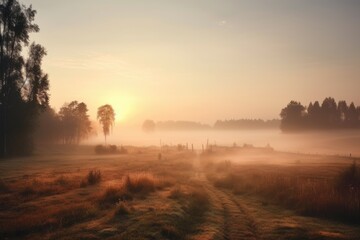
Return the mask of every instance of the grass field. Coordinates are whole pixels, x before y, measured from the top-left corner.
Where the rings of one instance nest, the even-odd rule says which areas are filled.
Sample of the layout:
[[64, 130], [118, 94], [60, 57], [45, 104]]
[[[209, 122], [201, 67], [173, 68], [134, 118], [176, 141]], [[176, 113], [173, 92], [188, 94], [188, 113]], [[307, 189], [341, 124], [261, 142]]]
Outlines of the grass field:
[[7, 159], [0, 162], [0, 239], [356, 239], [360, 239], [359, 210], [359, 194], [353, 186], [340, 192], [339, 185], [348, 183], [339, 180], [352, 164], [354, 159], [334, 156], [304, 155], [276, 152], [269, 149], [224, 148], [213, 148], [211, 153], [198, 153], [176, 148], [169, 148], [160, 152], [159, 148], [143, 148], [127, 147], [128, 153], [115, 155], [95, 155], [92, 147], [56, 148], [46, 147], [35, 156], [28, 158]]

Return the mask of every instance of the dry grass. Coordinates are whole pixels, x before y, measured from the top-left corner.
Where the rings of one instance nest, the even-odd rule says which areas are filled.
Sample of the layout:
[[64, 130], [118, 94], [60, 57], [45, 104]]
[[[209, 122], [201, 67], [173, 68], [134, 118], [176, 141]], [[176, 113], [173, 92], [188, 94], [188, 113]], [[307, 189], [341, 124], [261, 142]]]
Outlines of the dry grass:
[[152, 174], [143, 172], [144, 173], [137, 173], [129, 174], [125, 176], [121, 179], [120, 184], [116, 186], [110, 186], [105, 189], [98, 197], [98, 201], [101, 205], [105, 206], [115, 204], [121, 201], [125, 201], [132, 200], [135, 194], [144, 197], [153, 192], [158, 188], [163, 188], [160, 180]]
[[134, 198], [133, 197], [127, 190], [122, 187], [121, 187], [109, 186], [111, 187], [107, 187], [98, 197], [98, 201], [100, 205], [105, 206], [112, 205], [117, 203], [120, 201], [126, 201], [131, 200]]
[[[180, 181], [188, 183], [188, 176], [191, 176], [191, 160], [187, 152], [170, 151], [162, 153], [161, 161], [157, 160], [158, 149], [143, 149], [140, 155], [135, 150], [127, 155], [108, 155], [103, 157], [77, 154], [69, 154], [42, 156], [38, 155], [29, 159], [15, 159], [11, 162], [6, 163], [0, 162], [1, 175], [0, 188], [0, 239], [87, 239], [91, 238], [98, 239], [104, 239], [104, 230], [110, 229], [105, 237], [126, 239], [127, 234], [132, 239], [147, 239], [151, 236], [155, 239], [169, 239], [162, 236], [161, 226], [171, 224], [179, 219], [171, 217], [183, 214], [182, 207], [188, 204], [188, 199], [180, 203], [168, 198], [169, 188]], [[164, 229], [164, 234], [170, 236], [171, 228]], [[84, 187], [94, 183], [94, 187], [80, 188], [80, 184]]]
[[31, 180], [28, 180], [24, 182], [22, 181], [12, 186], [13, 189], [18, 192], [21, 197], [26, 198], [32, 198], [38, 196], [46, 196], [63, 193], [72, 189], [78, 187], [75, 181], [67, 177], [61, 176], [52, 181], [44, 180], [35, 178]]
[[262, 172], [261, 166], [254, 167], [244, 170], [240, 169], [237, 171], [223, 175], [208, 175], [208, 178], [213, 182], [215, 187], [230, 189], [237, 194], [255, 194], [261, 196], [267, 201], [271, 201], [296, 210], [301, 213], [307, 215], [331, 218], [345, 221], [360, 222], [360, 185], [356, 185], [358, 181], [359, 168], [353, 165], [334, 177], [316, 177], [298, 173], [298, 167], [286, 168], [274, 167], [273, 171]]
[[180, 199], [184, 197], [185, 195], [185, 194], [181, 188], [180, 186], [177, 186], [175, 187], [170, 191], [169, 198], [174, 199]]
[[125, 202], [121, 201], [116, 204], [115, 216], [125, 216], [131, 213], [131, 209], [128, 205], [127, 202]]
[[102, 177], [101, 172], [100, 170], [90, 170], [87, 176], [87, 182], [89, 185], [93, 185], [98, 184], [101, 180]]
[[176, 216], [171, 225], [169, 224], [164, 225], [162, 230], [162, 234], [169, 239], [187, 239], [186, 237], [188, 234], [196, 232], [198, 227], [204, 220], [205, 213], [209, 210], [210, 206], [210, 202], [208, 193], [203, 189], [199, 185], [197, 189], [192, 189], [189, 193], [185, 193], [178, 188], [174, 188], [174, 194], [178, 197], [173, 199], [177, 200], [182, 206], [182, 214]]
[[21, 216], [21, 217], [10, 220], [4, 223], [0, 226], [1, 232], [4, 236], [22, 236], [30, 233], [46, 231], [58, 229], [64, 227], [68, 227], [74, 224], [82, 222], [96, 215], [96, 209], [90, 204], [85, 203], [83, 204], [77, 204], [70, 206], [44, 209], [40, 212], [24, 215]]
[[158, 178], [156, 178], [153, 174], [144, 172], [142, 173], [135, 173], [126, 175], [122, 180], [122, 182], [123, 188], [132, 193], [136, 193], [144, 195], [146, 195], [150, 193], [155, 191], [157, 186], [160, 186], [160, 182]]
[[0, 180], [0, 193], [5, 193], [10, 191], [8, 190], [10, 190], [8, 185], [1, 179]]
[[208, 194], [205, 190], [200, 188], [191, 192], [189, 196], [189, 203], [187, 209], [187, 211], [191, 216], [196, 217], [202, 217], [206, 211], [209, 207], [210, 203]]

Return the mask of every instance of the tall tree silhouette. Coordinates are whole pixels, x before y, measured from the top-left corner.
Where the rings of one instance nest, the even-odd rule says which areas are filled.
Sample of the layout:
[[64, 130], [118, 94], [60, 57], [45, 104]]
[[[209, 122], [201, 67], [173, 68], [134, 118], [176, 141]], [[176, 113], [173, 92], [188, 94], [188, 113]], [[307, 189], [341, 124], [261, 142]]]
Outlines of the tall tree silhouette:
[[29, 50], [29, 57], [27, 61], [25, 66], [26, 74], [26, 82], [23, 84], [25, 85], [28, 97], [28, 101], [34, 105], [42, 107], [47, 107], [49, 100], [49, 96], [47, 91], [49, 90], [49, 84], [48, 75], [44, 73], [41, 67], [43, 57], [47, 54], [45, 48], [39, 44], [31, 43]]
[[346, 101], [339, 101], [338, 106], [338, 113], [340, 117], [340, 121], [342, 122], [346, 122], [348, 117], [348, 107]]
[[350, 103], [349, 108], [347, 112], [347, 119], [348, 123], [347, 125], [352, 128], [356, 126], [359, 121], [356, 108], [353, 102], [351, 102], [351, 105]]
[[336, 127], [336, 126], [340, 121], [340, 115], [338, 111], [336, 102], [334, 98], [328, 97], [329, 98], [325, 98], [321, 106], [322, 119], [323, 123], [327, 128], [331, 128]]
[[305, 114], [305, 108], [300, 102], [292, 101], [287, 105], [287, 107], [283, 109], [282, 110], [280, 114], [280, 115], [282, 119], [281, 125], [281, 129], [286, 130], [295, 130], [301, 127], [302, 127], [304, 120], [303, 118]]
[[115, 119], [115, 113], [111, 105], [107, 104], [98, 108], [97, 114], [97, 118], [103, 128], [103, 131], [105, 139], [105, 145], [106, 143], [106, 136], [109, 135], [110, 131], [110, 130], [113, 126]]
[[30, 153], [32, 148], [32, 131], [34, 128], [39, 106], [46, 106], [48, 101], [48, 84], [47, 75], [41, 71], [41, 61], [46, 51], [39, 45], [33, 44], [30, 48], [30, 54], [29, 59], [25, 61], [23, 55], [23, 47], [29, 45], [29, 34], [32, 32], [39, 32], [39, 27], [34, 22], [36, 11], [29, 7], [22, 5], [16, 0], [1, 0], [0, 3], [0, 156]]

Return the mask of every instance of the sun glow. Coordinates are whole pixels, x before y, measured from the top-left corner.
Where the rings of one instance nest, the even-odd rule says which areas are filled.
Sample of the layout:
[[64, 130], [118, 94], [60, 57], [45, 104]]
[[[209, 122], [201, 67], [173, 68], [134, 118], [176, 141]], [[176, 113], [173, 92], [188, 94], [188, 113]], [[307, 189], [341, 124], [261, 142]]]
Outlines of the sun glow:
[[134, 98], [126, 95], [107, 95], [101, 102], [104, 104], [110, 104], [113, 108], [115, 112], [115, 122], [127, 122], [133, 113], [135, 102]]

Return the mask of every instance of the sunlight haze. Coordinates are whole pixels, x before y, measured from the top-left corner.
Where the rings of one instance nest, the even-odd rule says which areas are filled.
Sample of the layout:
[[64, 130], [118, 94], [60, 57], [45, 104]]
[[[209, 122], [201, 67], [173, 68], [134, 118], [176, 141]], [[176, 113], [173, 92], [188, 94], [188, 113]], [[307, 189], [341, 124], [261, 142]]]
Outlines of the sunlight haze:
[[24, 5], [32, 4], [37, 11], [36, 21], [41, 29], [40, 33], [31, 35], [37, 43], [45, 44], [48, 53], [43, 66], [51, 81], [51, 106], [58, 110], [65, 103], [76, 99], [87, 103], [92, 120], [96, 118], [96, 111], [99, 106], [108, 103], [115, 108], [116, 120], [128, 125], [140, 125], [144, 119], [165, 120], [192, 120], [211, 124], [218, 119], [243, 118], [279, 118], [280, 110], [291, 100], [296, 100], [306, 105], [316, 99], [321, 100], [329, 96], [350, 102], [360, 103], [359, 91], [360, 87], [360, 1], [342, 1], [325, 0], [307, 1], [222, 1], [218, 0], [204, 1], [168, 1], [164, 0], [146, 1], [85, 0], [71, 1], [57, 1], [25, 0]]

